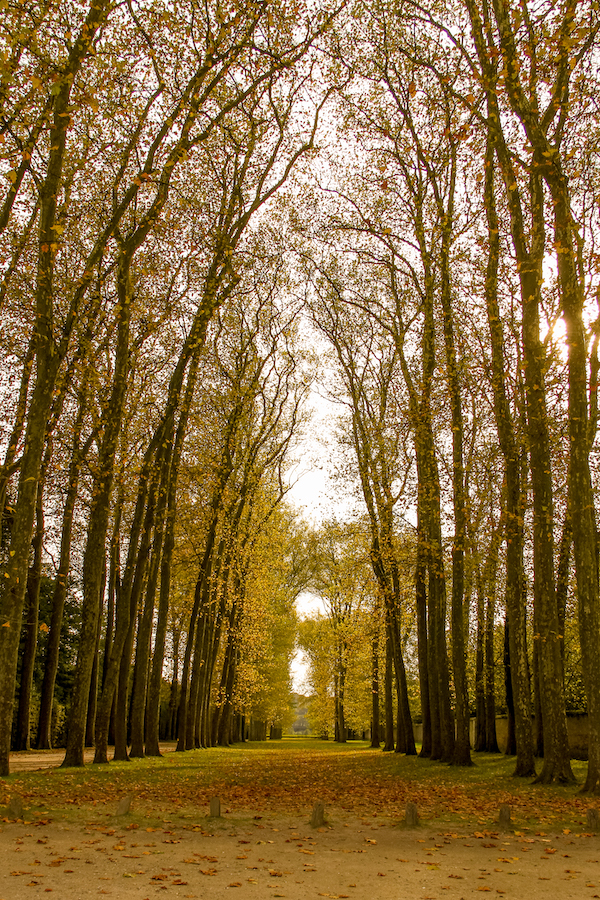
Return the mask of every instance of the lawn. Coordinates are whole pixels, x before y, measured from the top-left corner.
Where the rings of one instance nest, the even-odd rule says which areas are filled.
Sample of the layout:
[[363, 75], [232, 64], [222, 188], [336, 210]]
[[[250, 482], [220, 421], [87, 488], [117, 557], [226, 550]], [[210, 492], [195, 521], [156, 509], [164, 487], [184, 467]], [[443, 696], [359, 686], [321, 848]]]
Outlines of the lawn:
[[[22, 796], [27, 817], [32, 821], [51, 819], [113, 819], [119, 799], [128, 794], [134, 795], [133, 816], [147, 823], [177, 820], [192, 827], [205, 821], [211, 797], [219, 796], [226, 816], [251, 818], [268, 815], [308, 815], [315, 801], [322, 801], [331, 816], [379, 817], [401, 823], [407, 801], [416, 803], [422, 821], [439, 827], [492, 828], [502, 804], [510, 805], [515, 829], [585, 831], [586, 808], [598, 805], [598, 799], [579, 794], [579, 785], [546, 787], [511, 777], [515, 761], [500, 754], [473, 754], [475, 766], [465, 769], [371, 749], [366, 742], [351, 741], [345, 746], [315, 739], [284, 738], [280, 741], [248, 743], [231, 747], [167, 753], [161, 758], [150, 758], [75, 769], [57, 768], [16, 773], [0, 781], [5, 805], [12, 794]], [[579, 782], [583, 782], [586, 763], [572, 763]]]

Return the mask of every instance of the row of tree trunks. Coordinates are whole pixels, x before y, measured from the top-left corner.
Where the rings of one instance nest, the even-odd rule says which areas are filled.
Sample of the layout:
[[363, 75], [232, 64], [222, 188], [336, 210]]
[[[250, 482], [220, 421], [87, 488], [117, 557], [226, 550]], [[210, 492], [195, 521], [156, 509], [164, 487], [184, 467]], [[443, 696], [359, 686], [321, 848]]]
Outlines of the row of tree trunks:
[[108, 527], [115, 462], [129, 376], [129, 353], [133, 287], [131, 276], [131, 264], [136, 245], [134, 241], [120, 255], [118, 275], [118, 334], [112, 390], [104, 416], [104, 425], [92, 495], [93, 499], [88, 526], [87, 540], [83, 566], [83, 600], [81, 614], [81, 626], [76, 674], [71, 703], [66, 752], [63, 766], [80, 766], [84, 765], [84, 751], [87, 716], [95, 648], [97, 642], [105, 569], [105, 544]]
[[71, 119], [68, 109], [74, 80], [89, 53], [97, 33], [101, 28], [110, 4], [104, 0], [100, 0], [90, 8], [79, 34], [74, 36], [70, 54], [62, 72], [60, 84], [49, 113], [51, 131], [45, 176], [40, 189], [40, 236], [36, 283], [36, 317], [33, 340], [36, 362], [36, 376], [29, 406], [24, 447], [19, 470], [19, 481], [11, 534], [10, 553], [0, 599], [0, 617], [3, 626], [0, 631], [0, 775], [8, 775], [16, 670], [23, 609], [24, 605], [41, 465], [46, 439], [46, 429], [54, 394], [54, 389], [66, 347], [58, 343], [53, 330], [54, 316], [54, 286], [55, 226], [68, 131]]
[[[94, 667], [102, 614], [105, 545], [111, 515], [115, 512], [112, 495], [118, 441], [132, 373], [130, 365], [145, 338], [128, 350], [135, 277], [143, 281], [146, 271], [131, 273], [135, 254], [161, 223], [174, 175], [198, 146], [204, 148], [225, 119], [251, 96], [251, 114], [244, 119], [245, 137], [231, 136], [231, 154], [223, 150], [223, 164], [205, 153], [212, 172], [220, 171], [209, 192], [217, 213], [207, 229], [206, 250], [195, 289], [202, 299], [178, 373], [183, 377], [191, 355], [201, 349], [204, 333], [218, 305], [226, 300], [241, 281], [231, 260], [253, 214], [284, 184], [299, 157], [312, 148], [319, 110], [315, 112], [314, 128], [287, 140], [297, 87], [291, 73], [296, 62], [308, 52], [325, 24], [319, 15], [301, 38], [283, 37], [273, 55], [257, 57], [250, 68], [243, 62], [244, 88], [234, 89], [228, 75], [254, 43], [257, 27], [267, 13], [261, 6], [240, 22], [224, 22], [197, 55], [180, 84], [172, 81], [169, 116], [154, 112], [177, 63], [168, 58], [151, 67], [157, 77], [152, 94], [148, 88], [141, 103], [132, 105], [126, 131], [119, 137], [114, 184], [96, 201], [98, 216], [86, 231], [89, 252], [65, 231], [65, 217], [72, 214], [71, 187], [79, 164], [71, 165], [70, 151], [78, 158], [80, 127], [87, 104], [72, 99], [73, 84], [77, 82], [76, 96], [87, 96], [85, 85], [97, 75], [94, 44], [105, 27], [121, 30], [109, 2], [96, 2], [79, 14], [80, 26], [52, 60], [52, 50], [41, 64], [51, 66], [57, 80], [39, 117], [30, 130], [24, 156], [0, 211], [0, 230], [6, 229], [33, 155], [39, 155], [38, 170], [22, 200], [31, 207], [30, 230], [40, 221], [36, 240], [28, 230], [18, 237], [2, 289], [2, 304], [7, 286], [28, 241], [38, 266], [31, 302], [36, 315], [24, 360], [18, 404], [0, 477], [0, 504], [4, 512], [8, 482], [19, 470], [7, 571], [1, 585], [0, 717], [3, 737], [0, 766], [7, 773], [18, 649], [44, 447], [48, 448], [48, 426], [61, 371], [73, 364], [68, 355], [73, 337], [90, 322], [94, 340], [103, 343], [103, 316], [97, 317], [98, 305], [110, 307], [116, 288], [115, 316], [116, 346], [109, 327], [105, 344], [110, 396], [93, 397], [84, 415], [100, 421], [99, 456], [91, 487], [92, 497], [84, 562], [82, 629], [65, 763], [82, 765], [82, 747], [100, 713], [102, 730], [113, 708], [116, 674], [120, 669], [116, 722], [117, 755], [127, 756], [122, 730], [137, 605], [122, 603], [121, 617], [113, 607], [112, 589], [100, 711], [93, 709], [97, 693], [92, 684], [101, 673]], [[54, 662], [50, 653], [40, 740], [49, 743], [47, 720], [52, 706]], [[269, 92], [283, 70], [289, 92], [281, 103]], [[147, 35], [138, 17], [132, 12], [129, 35], [146, 43]], [[198, 28], [212, 35], [211, 10], [201, 22], [188, 10]], [[266, 98], [275, 131], [264, 128], [262, 101]], [[82, 275], [73, 267], [72, 284], [65, 277], [58, 285], [57, 272], [71, 271], [75, 255]], [[57, 597], [53, 646], [60, 632], [61, 600]], [[36, 26], [15, 36], [18, 45], [35, 37]], [[166, 401], [173, 414], [178, 406], [178, 385]], [[88, 303], [90, 285], [97, 276], [97, 298]], [[63, 532], [68, 553], [70, 522], [65, 515]], [[106, 757], [103, 738], [98, 743], [98, 762]], [[139, 590], [126, 592], [127, 600], [139, 597]], [[118, 606], [119, 585], [115, 581], [114, 604]], [[28, 673], [21, 694], [26, 705]], [[15, 456], [20, 442], [25, 450], [18, 461]], [[13, 59], [18, 73], [20, 51]], [[111, 632], [113, 617], [120, 633]], [[163, 548], [152, 560], [166, 556]], [[260, 172], [254, 163], [260, 154]], [[224, 81], [230, 86], [219, 94]]]

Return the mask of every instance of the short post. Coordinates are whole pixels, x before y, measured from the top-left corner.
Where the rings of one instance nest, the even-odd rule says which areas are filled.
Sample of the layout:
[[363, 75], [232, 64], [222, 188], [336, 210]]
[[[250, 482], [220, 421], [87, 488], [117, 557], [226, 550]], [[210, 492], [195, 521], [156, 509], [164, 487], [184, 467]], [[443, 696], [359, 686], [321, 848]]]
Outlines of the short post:
[[595, 832], [600, 830], [600, 814], [597, 808], [589, 808], [587, 811], [587, 828], [591, 831]]
[[405, 810], [405, 824], [409, 827], [415, 827], [419, 825], [419, 817], [417, 808], [416, 804], [412, 802], [407, 802]]
[[209, 818], [221, 818], [221, 807], [220, 798], [214, 796], [210, 801], [210, 805]]
[[17, 819], [22, 818], [24, 812], [22, 798], [18, 795], [13, 795], [9, 801], [7, 813], [8, 812], [8, 817]]
[[119, 803], [116, 812], [116, 816], [123, 816], [128, 815], [130, 811], [133, 798], [132, 793], [122, 798]]
[[316, 828], [324, 826], [325, 822], [325, 817], [324, 804], [320, 802], [315, 803], [311, 816], [310, 822], [311, 827]]
[[507, 829], [511, 827], [511, 810], [509, 805], [501, 805], [499, 812], [499, 818], [498, 822], [501, 827]]

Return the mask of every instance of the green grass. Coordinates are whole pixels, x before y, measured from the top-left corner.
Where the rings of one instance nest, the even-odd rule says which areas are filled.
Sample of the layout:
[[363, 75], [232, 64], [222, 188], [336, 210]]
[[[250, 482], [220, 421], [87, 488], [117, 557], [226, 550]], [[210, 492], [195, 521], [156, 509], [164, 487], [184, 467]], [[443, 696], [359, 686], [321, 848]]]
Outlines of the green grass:
[[[147, 828], [168, 821], [198, 828], [227, 827], [227, 821], [251, 821], [254, 816], [308, 816], [315, 801], [320, 800], [339, 817], [378, 816], [394, 824], [402, 821], [406, 802], [415, 802], [424, 821], [445, 828], [493, 829], [501, 803], [510, 804], [516, 829], [531, 830], [558, 829], [585, 830], [586, 809], [594, 801], [580, 795], [578, 785], [546, 787], [513, 777], [514, 759], [498, 754], [473, 754], [474, 767], [462, 768], [371, 749], [367, 742], [353, 741], [341, 745], [312, 738], [289, 737], [282, 740], [241, 744], [233, 747], [191, 751], [79, 769], [51, 769], [34, 772], [18, 772], [1, 781], [6, 804], [11, 793], [22, 795], [30, 819], [59, 818], [75, 821], [97, 820]], [[132, 815], [118, 821], [114, 816], [119, 799], [129, 793], [135, 795]], [[220, 796], [226, 821], [206, 820], [210, 797]], [[585, 774], [585, 763], [573, 761], [573, 769], [581, 784]]]

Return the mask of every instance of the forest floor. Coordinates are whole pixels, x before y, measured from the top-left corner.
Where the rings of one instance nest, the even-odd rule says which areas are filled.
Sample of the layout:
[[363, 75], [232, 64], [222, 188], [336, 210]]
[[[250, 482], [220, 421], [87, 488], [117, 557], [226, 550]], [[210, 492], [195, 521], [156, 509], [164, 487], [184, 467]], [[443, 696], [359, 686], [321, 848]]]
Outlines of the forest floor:
[[[59, 769], [63, 754], [19, 754], [11, 757], [12, 775], [0, 781], [0, 805], [18, 796], [24, 805], [22, 818], [0, 817], [0, 900], [19, 900], [54, 893], [63, 900], [110, 896], [124, 900], [153, 900], [157, 898], [224, 898], [237, 891], [246, 898], [283, 897], [295, 900], [323, 897], [368, 900], [466, 900], [483, 892], [521, 900], [583, 900], [600, 897], [600, 835], [586, 832], [586, 809], [599, 803], [579, 794], [577, 786], [546, 788], [511, 778], [512, 759], [474, 754], [475, 766], [467, 770], [371, 750], [361, 741], [342, 747], [329, 742], [291, 740], [196, 751], [80, 769]], [[406, 802], [416, 803], [421, 825], [411, 829], [403, 823]], [[324, 803], [326, 823], [318, 829], [308, 824], [314, 802]], [[497, 822], [500, 804], [511, 805], [511, 827], [502, 831]], [[222, 817], [208, 817], [210, 798], [220, 797]], [[117, 817], [118, 802], [125, 796], [133, 797], [130, 812]], [[584, 765], [575, 763], [575, 771], [581, 781]]]

